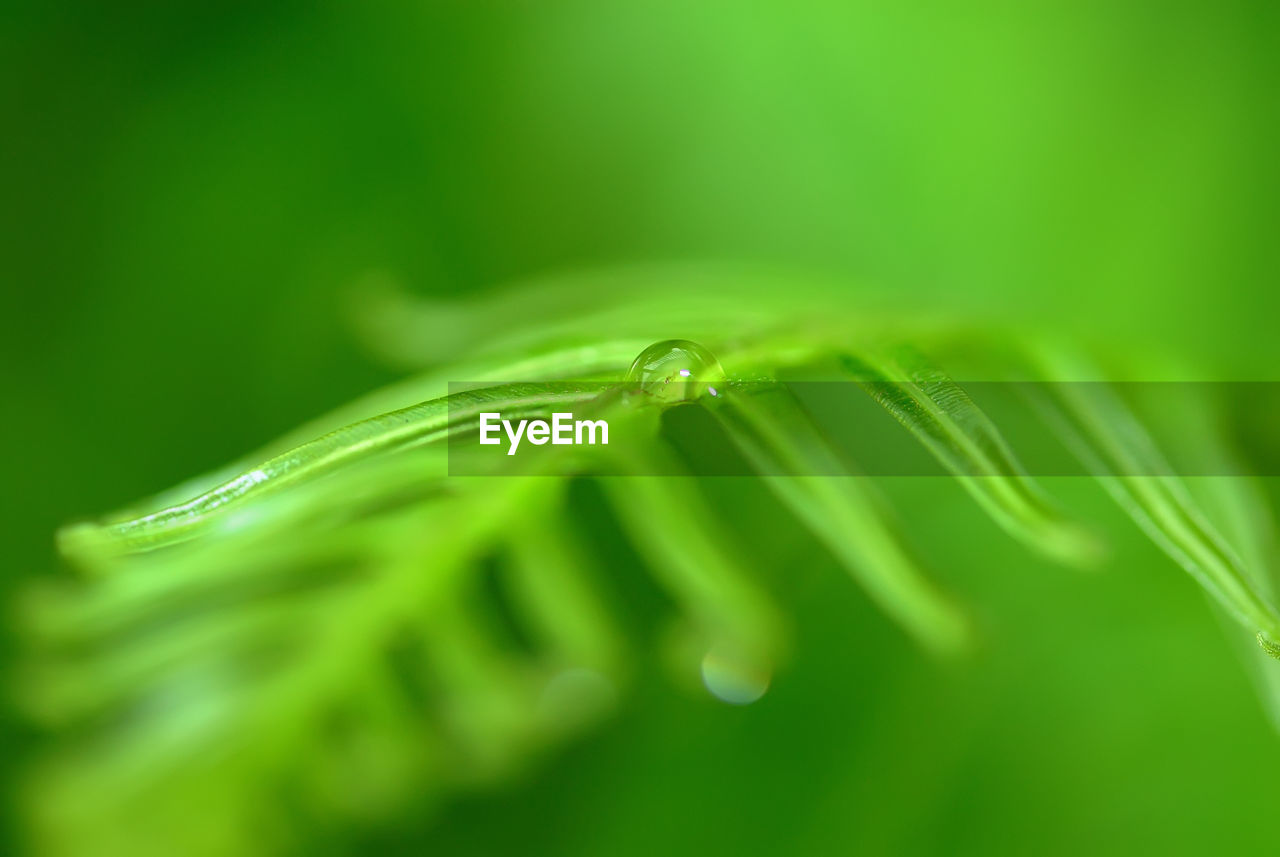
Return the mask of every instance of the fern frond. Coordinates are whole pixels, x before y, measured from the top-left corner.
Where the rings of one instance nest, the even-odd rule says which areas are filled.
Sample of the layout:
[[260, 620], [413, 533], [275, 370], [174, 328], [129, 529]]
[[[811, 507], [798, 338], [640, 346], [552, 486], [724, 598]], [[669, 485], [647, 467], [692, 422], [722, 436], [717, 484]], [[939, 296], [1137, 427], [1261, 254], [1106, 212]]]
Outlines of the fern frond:
[[[451, 348], [468, 354], [308, 425], [232, 468], [111, 519], [68, 526], [58, 543], [80, 577], [43, 583], [30, 591], [23, 617], [31, 651], [18, 691], [32, 716], [56, 736], [45, 764], [27, 783], [29, 818], [46, 853], [77, 855], [104, 844], [132, 854], [271, 854], [294, 840], [268, 796], [286, 793], [306, 818], [376, 818], [414, 801], [509, 775], [609, 710], [626, 689], [630, 645], [595, 589], [611, 565], [565, 524], [565, 482], [573, 477], [596, 478], [619, 525], [682, 621], [693, 629], [699, 662], [683, 663], [722, 699], [743, 703], [759, 695], [786, 652], [786, 619], [731, 536], [744, 522], [722, 520], [661, 432], [662, 413], [674, 407], [705, 408], [780, 502], [908, 635], [933, 653], [962, 653], [976, 632], [966, 612], [927, 578], [887, 504], [832, 441], [833, 428], [810, 415], [777, 379], [841, 358], [870, 395], [951, 473], [996, 526], [1038, 551], [1078, 565], [1097, 561], [1094, 536], [1059, 510], [1030, 478], [998, 428], [955, 381], [922, 355], [944, 342], [966, 341], [979, 350], [1001, 337], [965, 328], [877, 320], [831, 301], [830, 292], [759, 274], [636, 270], [616, 275], [612, 290], [595, 280], [444, 307], [395, 305], [368, 322], [407, 363], [436, 361]], [[1104, 394], [1067, 390], [1045, 410], [1121, 504], [1270, 653], [1280, 638], [1256, 531], [1230, 544], [1176, 479], [1152, 475], [1160, 452], [1134, 416]], [[606, 448], [531, 459], [498, 476], [449, 476], [447, 440], [474, 429], [480, 411], [542, 416], [569, 402], [629, 425], [639, 443], [613, 475], [592, 476], [598, 464], [621, 461]], [[709, 347], [729, 374], [728, 395], [668, 401], [630, 397], [624, 372], [645, 344], [690, 337]], [[493, 567], [505, 596], [498, 605], [480, 583]], [[508, 330], [468, 351], [468, 331]], [[915, 343], [919, 353], [878, 349], [885, 340]], [[1049, 377], [1071, 378], [1071, 367], [1057, 366]], [[450, 395], [449, 381], [474, 382]]]

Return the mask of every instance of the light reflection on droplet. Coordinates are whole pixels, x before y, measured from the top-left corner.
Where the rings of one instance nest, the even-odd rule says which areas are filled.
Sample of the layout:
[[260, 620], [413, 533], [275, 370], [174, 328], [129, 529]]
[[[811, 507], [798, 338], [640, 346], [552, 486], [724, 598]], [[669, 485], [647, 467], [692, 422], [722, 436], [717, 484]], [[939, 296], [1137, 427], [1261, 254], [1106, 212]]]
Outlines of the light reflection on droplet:
[[704, 655], [701, 664], [701, 672], [704, 685], [711, 694], [721, 701], [735, 705], [747, 705], [760, 699], [768, 689], [771, 677], [769, 667], [735, 656], [720, 648], [713, 648]]
[[675, 403], [693, 401], [705, 393], [716, 396], [715, 387], [707, 385], [725, 381], [725, 372], [716, 358], [707, 348], [688, 340], [665, 340], [649, 346], [639, 354], [626, 375], [626, 381], [638, 384], [639, 391], [662, 401]]

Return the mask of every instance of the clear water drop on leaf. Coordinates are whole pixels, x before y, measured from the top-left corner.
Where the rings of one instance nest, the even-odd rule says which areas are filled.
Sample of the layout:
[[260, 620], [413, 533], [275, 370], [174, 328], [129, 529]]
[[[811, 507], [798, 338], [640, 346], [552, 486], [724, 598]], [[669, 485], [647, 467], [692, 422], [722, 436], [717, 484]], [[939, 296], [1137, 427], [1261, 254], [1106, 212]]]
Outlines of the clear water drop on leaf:
[[711, 648], [702, 659], [701, 672], [704, 685], [711, 694], [721, 701], [735, 705], [751, 704], [761, 698], [768, 689], [771, 678], [771, 670], [768, 665], [741, 655], [730, 648], [718, 646]]
[[637, 357], [628, 371], [626, 381], [637, 384], [640, 391], [662, 401], [674, 403], [692, 401], [705, 395], [720, 396], [726, 376], [717, 358], [705, 347], [695, 342], [677, 339], [660, 341], [645, 348]]

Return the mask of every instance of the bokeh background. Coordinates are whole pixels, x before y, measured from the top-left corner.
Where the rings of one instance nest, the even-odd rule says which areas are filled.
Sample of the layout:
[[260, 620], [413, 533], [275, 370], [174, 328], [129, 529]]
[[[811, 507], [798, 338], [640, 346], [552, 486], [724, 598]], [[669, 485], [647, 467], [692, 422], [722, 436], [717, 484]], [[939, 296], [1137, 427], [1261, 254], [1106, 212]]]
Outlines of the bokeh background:
[[[1275, 285], [1280, 6], [1262, 2], [596, 2], [554, 2], [102, 4], [16, 2], [0, 13], [2, 332], [5, 587], [56, 568], [51, 535], [59, 523], [108, 510], [222, 464], [307, 419], [403, 374], [358, 334], [359, 286], [378, 279], [424, 295], [464, 294], [531, 277], [630, 263], [710, 260], [755, 263], [830, 276], [875, 307], [1040, 324], [1175, 352], [1214, 378], [1275, 380], [1280, 292]], [[440, 853], [629, 854], [670, 853], [1266, 853], [1274, 847], [1274, 783], [1280, 745], [1202, 598], [1183, 574], [1114, 516], [1115, 554], [1102, 574], [1086, 578], [1049, 567], [998, 535], [952, 484], [907, 479], [895, 489], [930, 529], [921, 549], [949, 586], [980, 606], [988, 643], [969, 663], [943, 668], [913, 650], [831, 563], [795, 533], [741, 535], [773, 565], [798, 630], [793, 662], [759, 703], [735, 709], [673, 685], [651, 664], [617, 717], [502, 789], [463, 796], [398, 826], [331, 838], [332, 848], [394, 846]], [[22, 757], [27, 729], [7, 717], [6, 763]], [[1056, 490], [1100, 509], [1093, 487], [1066, 482]]]

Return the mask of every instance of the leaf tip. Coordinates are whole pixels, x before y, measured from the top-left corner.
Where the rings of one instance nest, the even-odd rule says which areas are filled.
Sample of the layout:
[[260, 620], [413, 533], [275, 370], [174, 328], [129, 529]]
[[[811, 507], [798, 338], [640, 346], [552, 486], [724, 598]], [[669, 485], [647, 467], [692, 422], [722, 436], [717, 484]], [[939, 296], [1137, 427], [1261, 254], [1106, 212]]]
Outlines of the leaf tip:
[[1273, 658], [1280, 659], [1280, 643], [1273, 640], [1264, 632], [1257, 632], [1257, 640], [1262, 649]]

